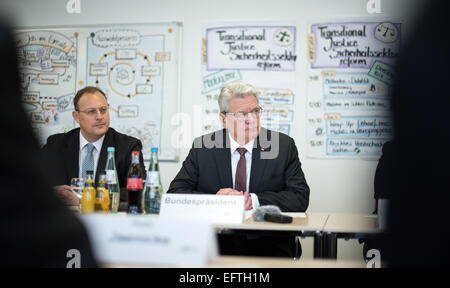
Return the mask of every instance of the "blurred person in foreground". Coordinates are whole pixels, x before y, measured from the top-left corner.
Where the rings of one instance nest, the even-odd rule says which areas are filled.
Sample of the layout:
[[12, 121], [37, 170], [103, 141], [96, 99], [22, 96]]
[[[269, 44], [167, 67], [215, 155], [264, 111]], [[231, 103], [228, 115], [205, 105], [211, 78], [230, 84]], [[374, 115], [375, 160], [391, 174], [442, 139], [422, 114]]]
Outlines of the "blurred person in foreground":
[[0, 80], [0, 87], [2, 87], [2, 104], [3, 110], [0, 114], [2, 137], [0, 144], [1, 170], [0, 175], [2, 184], [0, 189], [2, 196], [0, 203], [0, 229], [1, 233], [0, 242], [0, 267], [59, 267], [64, 268], [73, 257], [73, 253], [68, 255], [70, 249], [77, 249], [80, 254], [80, 267], [91, 267], [96, 265], [92, 253], [86, 230], [74, 214], [63, 206], [43, 174], [43, 164], [38, 161], [39, 148], [38, 143], [32, 133], [32, 129], [21, 102], [20, 82], [16, 54], [15, 40], [10, 28], [4, 24], [0, 24], [0, 50], [2, 69]]
[[449, 225], [450, 213], [450, 170], [448, 166], [450, 162], [450, 129], [448, 117], [450, 109], [450, 94], [447, 86], [450, 78], [450, 44], [448, 32], [450, 27], [448, 20], [449, 1], [431, 1], [419, 19], [399, 58], [393, 92], [394, 158], [392, 202], [388, 229], [392, 251], [389, 256], [391, 267], [441, 267], [450, 265]]

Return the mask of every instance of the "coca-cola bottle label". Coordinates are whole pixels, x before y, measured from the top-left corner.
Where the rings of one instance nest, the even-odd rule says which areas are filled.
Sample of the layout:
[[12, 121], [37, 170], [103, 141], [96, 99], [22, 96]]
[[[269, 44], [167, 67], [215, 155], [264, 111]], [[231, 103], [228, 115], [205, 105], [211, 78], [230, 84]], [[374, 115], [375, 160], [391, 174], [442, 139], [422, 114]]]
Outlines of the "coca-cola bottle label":
[[127, 178], [127, 189], [132, 190], [144, 189], [143, 188], [143, 180], [140, 178]]

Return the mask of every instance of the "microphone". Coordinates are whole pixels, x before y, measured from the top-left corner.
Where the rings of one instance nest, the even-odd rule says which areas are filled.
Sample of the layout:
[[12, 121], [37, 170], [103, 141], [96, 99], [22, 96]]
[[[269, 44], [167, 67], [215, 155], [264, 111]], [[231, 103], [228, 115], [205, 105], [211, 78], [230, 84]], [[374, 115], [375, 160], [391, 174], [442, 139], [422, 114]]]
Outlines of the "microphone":
[[281, 215], [281, 211], [280, 208], [274, 205], [264, 205], [266, 206], [261, 206], [254, 211], [252, 215], [252, 219], [255, 221], [265, 221], [264, 216], [267, 214], [272, 214]]

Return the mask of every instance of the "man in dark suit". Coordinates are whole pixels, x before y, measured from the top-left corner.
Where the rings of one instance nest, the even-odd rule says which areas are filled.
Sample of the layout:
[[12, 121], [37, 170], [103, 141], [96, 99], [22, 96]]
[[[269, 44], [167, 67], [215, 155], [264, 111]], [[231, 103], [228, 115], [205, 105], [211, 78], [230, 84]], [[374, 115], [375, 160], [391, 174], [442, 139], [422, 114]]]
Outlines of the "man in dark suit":
[[[394, 163], [394, 154], [393, 156], [394, 143], [391, 139], [383, 144], [382, 149], [382, 154], [378, 162], [375, 173], [374, 182], [374, 187], [375, 209], [374, 214], [378, 214], [378, 219], [380, 227], [386, 225], [382, 219], [386, 218], [388, 214], [387, 207], [380, 207], [379, 209], [378, 203], [380, 199], [390, 202], [393, 194], [393, 187]], [[367, 252], [372, 249], [378, 249], [384, 258], [389, 253], [385, 235], [377, 235], [374, 237], [359, 239], [360, 243], [364, 242], [363, 251], [363, 256], [365, 260], [369, 260]], [[385, 215], [379, 214], [381, 213], [385, 213]]]
[[[284, 134], [268, 130], [260, 127], [260, 113], [262, 109], [258, 104], [258, 91], [250, 85], [242, 82], [234, 82], [222, 88], [219, 99], [220, 117], [225, 129], [197, 138], [178, 174], [172, 182], [167, 193], [199, 193], [223, 195], [242, 195], [245, 199], [245, 210], [255, 209], [263, 205], [278, 205], [282, 211], [305, 212], [309, 203], [309, 189], [302, 171], [296, 146], [293, 139]], [[255, 241], [221, 241], [220, 246], [222, 254], [267, 255], [274, 256], [294, 256], [292, 252], [295, 248], [293, 239], [266, 237], [266, 239], [259, 238]], [[284, 246], [279, 249], [265, 249], [273, 246]], [[235, 249], [237, 244], [241, 249]], [[277, 245], [284, 241], [284, 245]]]
[[[121, 201], [126, 201], [127, 197], [125, 192], [127, 172], [131, 162], [131, 151], [142, 151], [142, 144], [140, 140], [120, 133], [109, 127], [109, 106], [105, 95], [99, 88], [88, 86], [78, 91], [74, 99], [74, 105], [73, 118], [81, 126], [66, 133], [53, 135], [47, 139], [47, 143], [42, 149], [43, 155], [49, 166], [48, 172], [55, 190], [67, 205], [77, 205], [79, 201], [78, 197], [71, 191], [69, 186], [71, 178], [85, 177], [86, 170], [93, 170], [95, 174], [95, 183], [97, 183], [99, 174], [105, 167], [107, 156], [107, 147], [115, 147], [115, 159], [121, 193]], [[144, 172], [145, 169], [141, 152], [141, 164]]]

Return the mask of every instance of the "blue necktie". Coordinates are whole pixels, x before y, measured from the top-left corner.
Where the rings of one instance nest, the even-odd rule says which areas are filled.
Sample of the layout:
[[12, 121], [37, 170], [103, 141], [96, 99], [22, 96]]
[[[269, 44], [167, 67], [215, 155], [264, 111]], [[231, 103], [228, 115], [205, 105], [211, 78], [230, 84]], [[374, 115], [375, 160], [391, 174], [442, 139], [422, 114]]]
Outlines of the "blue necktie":
[[83, 158], [82, 171], [82, 178], [86, 179], [86, 171], [92, 170], [93, 172], [94, 168], [94, 162], [93, 151], [95, 148], [94, 144], [88, 143], [85, 147], [87, 146], [87, 153], [84, 159]]

